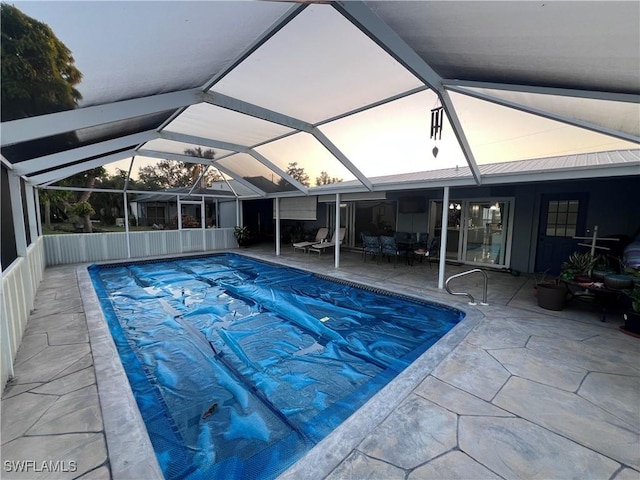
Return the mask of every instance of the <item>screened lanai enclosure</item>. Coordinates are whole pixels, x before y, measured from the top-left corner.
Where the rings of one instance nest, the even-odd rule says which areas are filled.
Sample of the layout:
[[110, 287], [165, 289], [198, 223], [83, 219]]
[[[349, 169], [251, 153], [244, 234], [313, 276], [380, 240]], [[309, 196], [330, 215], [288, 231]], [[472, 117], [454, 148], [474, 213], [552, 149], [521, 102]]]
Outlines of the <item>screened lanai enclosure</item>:
[[[65, 251], [88, 254], [77, 262], [234, 248], [233, 226], [243, 225], [242, 203], [266, 199], [273, 202], [276, 254], [280, 253], [280, 202], [321, 197], [328, 206], [327, 228], [340, 226], [341, 204], [347, 198], [384, 198], [383, 193], [430, 190], [440, 203], [442, 237], [449, 219], [450, 189], [591, 178], [638, 178], [640, 171], [640, 4], [636, 2], [467, 2], [453, 1], [387, 2], [269, 2], [52, 2], [14, 2], [23, 13], [48, 25], [72, 53], [83, 80], [76, 87], [83, 97], [74, 109], [2, 122], [2, 384], [11, 374], [11, 366], [45, 265], [65, 262]], [[72, 240], [42, 235], [38, 192], [88, 188], [61, 184], [67, 177], [98, 167], [127, 172], [123, 189], [87, 189], [121, 194], [125, 207], [151, 192], [128, 187], [140, 168], [164, 160], [202, 165], [199, 174], [176, 191], [156, 191], [177, 205], [178, 229], [170, 232], [130, 232], [127, 218], [122, 232], [111, 237], [85, 236], [70, 248]], [[192, 205], [202, 217], [201, 230], [182, 230], [180, 205]], [[206, 229], [205, 215], [212, 219], [214, 210], [218, 228]], [[202, 187], [207, 172], [216, 174], [216, 181]], [[194, 153], [212, 150], [211, 159]], [[338, 268], [340, 248], [335, 248], [335, 264]]]

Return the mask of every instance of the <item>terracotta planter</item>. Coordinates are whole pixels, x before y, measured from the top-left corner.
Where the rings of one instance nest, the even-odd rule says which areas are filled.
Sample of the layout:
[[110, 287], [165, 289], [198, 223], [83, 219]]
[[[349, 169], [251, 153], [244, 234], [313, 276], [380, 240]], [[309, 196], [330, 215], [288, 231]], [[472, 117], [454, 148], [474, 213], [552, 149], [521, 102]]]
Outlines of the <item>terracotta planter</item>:
[[538, 294], [537, 295], [538, 305], [542, 308], [557, 311], [563, 310], [566, 301], [567, 291], [566, 287], [564, 285], [548, 284], [539, 284], [537, 287]]

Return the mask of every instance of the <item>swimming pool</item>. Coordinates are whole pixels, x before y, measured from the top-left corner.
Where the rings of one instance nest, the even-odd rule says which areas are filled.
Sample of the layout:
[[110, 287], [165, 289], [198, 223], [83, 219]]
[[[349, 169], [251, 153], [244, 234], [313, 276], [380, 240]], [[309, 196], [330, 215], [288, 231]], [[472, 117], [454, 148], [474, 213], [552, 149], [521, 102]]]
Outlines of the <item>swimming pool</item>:
[[306, 452], [461, 320], [464, 314], [456, 309], [378, 293], [330, 281], [296, 269], [280, 267], [231, 254], [202, 258], [111, 267], [91, 267], [91, 276], [160, 464], [166, 478], [273, 478]]

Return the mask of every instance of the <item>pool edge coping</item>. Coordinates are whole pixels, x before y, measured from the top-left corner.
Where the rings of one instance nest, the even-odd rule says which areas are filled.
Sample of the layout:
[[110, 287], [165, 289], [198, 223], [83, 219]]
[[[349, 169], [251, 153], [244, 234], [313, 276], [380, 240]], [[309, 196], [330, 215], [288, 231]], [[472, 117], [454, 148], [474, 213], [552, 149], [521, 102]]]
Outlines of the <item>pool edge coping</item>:
[[484, 318], [484, 314], [475, 309], [465, 312], [465, 317], [456, 325], [348, 418], [297, 461], [276, 478], [280, 480], [316, 480], [327, 476], [380, 424], [391, 414], [463, 340], [472, 329]]
[[[135, 399], [95, 291], [88, 269], [92, 265], [109, 266], [147, 261], [168, 261], [175, 256], [87, 263], [77, 266], [76, 272], [88, 328], [109, 459], [113, 480], [137, 478], [152, 480], [165, 478], [159, 465], [145, 425]], [[276, 478], [281, 479], [303, 479], [316, 480], [319, 473], [324, 477], [339, 465], [375, 427], [389, 415], [467, 335], [485, 317], [481, 311], [468, 305], [462, 310], [462, 304], [453, 307], [466, 315], [454, 327], [321, 441]], [[226, 250], [192, 255], [186, 254], [180, 257], [205, 256], [232, 253], [275, 265], [306, 271], [302, 268], [265, 260], [233, 251]], [[380, 289], [392, 294], [443, 305], [441, 301], [433, 297], [419, 297], [411, 294], [396, 292], [392, 289]], [[343, 283], [346, 279], [324, 274], [318, 275]], [[126, 415], [126, 421], [122, 421], [123, 411]], [[356, 285], [360, 282], [347, 281]]]
[[112, 480], [143, 478], [150, 480], [164, 479], [143, 420], [103, 313], [88, 271], [89, 264], [83, 264], [77, 267], [76, 272], [88, 328], [91, 348], [109, 460]]

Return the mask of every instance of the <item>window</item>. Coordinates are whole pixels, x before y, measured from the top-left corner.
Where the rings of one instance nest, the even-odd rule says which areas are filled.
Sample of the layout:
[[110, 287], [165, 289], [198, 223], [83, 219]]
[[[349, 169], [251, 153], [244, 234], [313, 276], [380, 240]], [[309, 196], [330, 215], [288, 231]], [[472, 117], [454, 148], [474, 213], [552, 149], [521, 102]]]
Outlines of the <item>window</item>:
[[147, 219], [148, 225], [157, 224], [165, 224], [165, 207], [155, 206], [147, 206]]
[[548, 211], [546, 235], [560, 237], [572, 237], [576, 235], [576, 229], [578, 216], [579, 200], [551, 200], [548, 204]]

